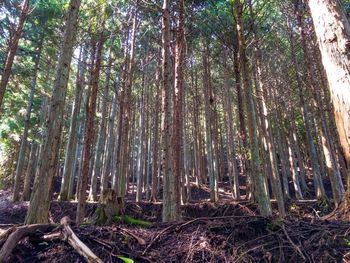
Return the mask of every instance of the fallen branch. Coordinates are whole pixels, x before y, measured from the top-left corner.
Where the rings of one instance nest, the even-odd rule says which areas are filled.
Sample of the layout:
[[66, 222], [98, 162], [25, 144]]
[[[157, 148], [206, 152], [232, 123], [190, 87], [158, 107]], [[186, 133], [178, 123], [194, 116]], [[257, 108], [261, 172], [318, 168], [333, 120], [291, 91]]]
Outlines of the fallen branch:
[[[24, 237], [29, 235], [34, 234], [38, 231], [45, 232], [50, 230], [54, 228], [56, 226], [52, 224], [34, 224], [32, 225], [27, 225], [18, 227], [14, 229], [12, 229], [12, 232], [8, 237], [6, 241], [2, 247], [0, 251], [0, 262], [7, 262], [11, 253], [16, 246], [19, 241]], [[9, 232], [11, 231], [10, 229]]]
[[76, 235], [73, 231], [69, 225], [70, 219], [67, 217], [63, 217], [61, 220], [61, 224], [63, 228], [63, 233], [65, 236], [65, 238], [68, 242], [76, 251], [78, 253], [86, 259], [88, 263], [103, 263], [103, 261], [92, 252]]
[[6, 242], [5, 241], [8, 237], [15, 229], [15, 227], [11, 227], [5, 230], [1, 230], [3, 231], [0, 233], [0, 245], [2, 242]]

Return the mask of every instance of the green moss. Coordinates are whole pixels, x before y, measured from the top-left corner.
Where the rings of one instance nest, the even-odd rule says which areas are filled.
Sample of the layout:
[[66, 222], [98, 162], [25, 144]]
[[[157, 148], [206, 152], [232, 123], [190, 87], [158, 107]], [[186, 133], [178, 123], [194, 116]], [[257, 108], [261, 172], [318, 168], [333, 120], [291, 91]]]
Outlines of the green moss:
[[103, 210], [99, 207], [97, 207], [90, 221], [91, 224], [97, 224], [97, 225], [101, 224], [105, 224], [107, 220], [108, 219]]
[[119, 222], [123, 222], [129, 225], [132, 225], [141, 227], [146, 228], [151, 226], [153, 224], [150, 222], [138, 219], [136, 219], [126, 215], [122, 215], [124, 216], [114, 216], [113, 219], [114, 221]]

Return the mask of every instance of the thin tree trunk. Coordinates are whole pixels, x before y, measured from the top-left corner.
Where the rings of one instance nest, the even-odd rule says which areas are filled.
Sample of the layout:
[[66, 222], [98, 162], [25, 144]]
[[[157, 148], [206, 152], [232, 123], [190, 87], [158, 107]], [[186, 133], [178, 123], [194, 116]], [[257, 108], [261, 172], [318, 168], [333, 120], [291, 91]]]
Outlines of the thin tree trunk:
[[215, 106], [213, 104], [215, 103], [210, 80], [209, 77], [210, 73], [209, 56], [209, 48], [208, 43], [205, 44], [205, 49], [203, 53], [203, 70], [204, 68], [203, 77], [203, 84], [205, 104], [205, 127], [207, 156], [207, 160], [209, 177], [210, 195], [211, 201], [216, 202], [219, 198], [217, 162], [215, 148], [215, 141], [213, 133], [214, 127], [214, 110]]
[[120, 161], [118, 179], [115, 185], [118, 191], [117, 192], [119, 196], [124, 197], [125, 195], [127, 172], [127, 168], [129, 161], [129, 139], [131, 115], [131, 93], [133, 84], [133, 80], [135, 53], [135, 46], [137, 22], [137, 8], [136, 6], [133, 12], [133, 22], [131, 34], [130, 38], [129, 57], [126, 64], [126, 79], [125, 88], [123, 96], [121, 103], [122, 103], [123, 111], [121, 111], [121, 124], [119, 136], [119, 163]]
[[292, 60], [293, 65], [295, 69], [295, 74], [297, 82], [298, 88], [299, 98], [305, 125], [307, 139], [307, 143], [309, 151], [311, 162], [312, 167], [314, 175], [314, 182], [316, 193], [317, 198], [321, 199], [325, 197], [325, 191], [324, 189], [321, 175], [317, 157], [316, 149], [311, 131], [311, 127], [309, 119], [309, 111], [306, 103], [304, 97], [303, 84], [301, 79], [299, 75], [299, 67], [296, 59], [295, 50], [295, 46], [293, 34], [291, 30], [290, 36], [290, 40]]
[[34, 141], [32, 143], [30, 155], [29, 160], [28, 167], [25, 178], [24, 183], [22, 198], [23, 201], [27, 201], [30, 199], [30, 195], [31, 185], [32, 181], [35, 176], [36, 167], [38, 159], [38, 149], [39, 151], [38, 143]]
[[183, 108], [184, 78], [184, 58], [185, 54], [184, 35], [184, 0], [176, 0], [177, 12], [177, 21], [176, 36], [175, 59], [175, 81], [174, 85], [173, 106], [173, 114], [174, 118], [173, 123], [173, 158], [174, 162], [173, 167], [173, 173], [175, 185], [174, 192], [177, 203], [180, 203], [181, 183], [181, 179], [183, 176], [184, 172], [182, 164], [183, 152]]
[[78, 202], [76, 218], [76, 223], [82, 223], [85, 215], [86, 199], [86, 192], [88, 185], [89, 175], [90, 169], [92, 169], [91, 163], [92, 159], [92, 146], [95, 134], [94, 129], [94, 124], [96, 109], [97, 95], [99, 84], [99, 79], [101, 66], [102, 52], [104, 40], [104, 34], [103, 30], [104, 26], [104, 19], [99, 26], [101, 27], [97, 47], [95, 62], [93, 73], [91, 80], [91, 93], [88, 99], [87, 105], [86, 122], [84, 141], [83, 161], [81, 173], [81, 182], [78, 191]]
[[[116, 136], [114, 127], [115, 125], [115, 121], [117, 110], [117, 99], [118, 93], [116, 89], [114, 96], [113, 95], [112, 108], [110, 115], [108, 127], [109, 131], [108, 130], [109, 137], [107, 149], [107, 154], [105, 163], [105, 167], [101, 180], [101, 192], [102, 194], [103, 190], [108, 188], [108, 183], [112, 174], [113, 158], [114, 157]], [[117, 84], [114, 85], [117, 86]]]
[[228, 156], [228, 160], [229, 176], [232, 186], [231, 185], [232, 190], [232, 194], [234, 199], [240, 199], [239, 180], [239, 176], [237, 168], [236, 159], [236, 148], [234, 138], [234, 131], [232, 117], [233, 116], [232, 109], [232, 95], [229, 89], [229, 71], [227, 67], [227, 63], [226, 59], [227, 55], [227, 51], [223, 53], [224, 75], [224, 95], [223, 101], [224, 101], [226, 130], [227, 140]]
[[[252, 0], [249, 0], [250, 13], [252, 20], [253, 36], [254, 40], [255, 52], [256, 59], [257, 93], [262, 94], [259, 98], [258, 105], [260, 105], [261, 113], [261, 119], [262, 135], [265, 139], [267, 145], [268, 157], [268, 164], [271, 168], [271, 181], [272, 189], [278, 204], [279, 216], [283, 218], [286, 214], [284, 199], [280, 178], [278, 171], [277, 159], [275, 145], [273, 139], [272, 125], [271, 124], [268, 117], [268, 112], [266, 102], [268, 98], [268, 92], [265, 85], [264, 86], [262, 67], [262, 56], [259, 43], [255, 22], [255, 16], [254, 11], [252, 5]], [[289, 197], [288, 184], [287, 180], [287, 186], [284, 187], [286, 197]]]
[[11, 75], [11, 70], [18, 46], [19, 40], [21, 37], [23, 29], [23, 27], [29, 11], [29, 0], [23, 0], [22, 5], [21, 12], [16, 30], [10, 44], [8, 55], [7, 55], [4, 67], [3, 72], [2, 78], [0, 84], [0, 119], [2, 114], [1, 115], [2, 110], [1, 109], [3, 100], [9, 79]]
[[164, 128], [162, 145], [163, 143], [163, 199], [162, 222], [176, 221], [179, 217], [180, 205], [177, 198], [178, 194], [174, 192], [180, 188], [174, 185], [179, 181], [175, 177], [176, 175], [173, 168], [173, 149], [172, 145], [173, 141], [173, 130], [172, 107], [172, 96], [173, 90], [171, 60], [170, 54], [171, 46], [171, 32], [170, 23], [171, 17], [170, 13], [171, 7], [170, 0], [164, 0], [163, 4], [162, 29], [162, 66], [163, 70], [162, 79], [162, 86], [164, 94]]
[[[106, 130], [107, 115], [108, 117], [107, 110], [107, 104], [109, 88], [110, 81], [111, 75], [111, 67], [113, 58], [111, 48], [109, 54], [109, 59], [107, 67], [106, 81], [103, 92], [102, 99], [101, 123], [98, 135], [97, 144], [95, 156], [95, 162], [91, 181], [90, 192], [90, 199], [96, 202], [97, 198], [97, 181], [101, 174], [101, 170], [102, 166], [105, 147], [106, 138], [106, 134], [107, 128]], [[114, 43], [114, 38], [112, 36], [111, 43]]]
[[13, 197], [12, 201], [15, 202], [19, 201], [20, 197], [21, 180], [23, 176], [23, 172], [27, 147], [31, 115], [32, 109], [34, 96], [36, 88], [38, 71], [39, 70], [39, 66], [41, 55], [43, 44], [43, 39], [40, 40], [38, 51], [36, 55], [34, 69], [33, 73], [33, 77], [31, 81], [31, 87], [28, 102], [24, 124], [24, 128], [21, 140], [21, 143], [19, 155], [17, 162], [17, 166], [16, 171], [14, 183], [13, 193]]
[[84, 83], [85, 67], [84, 63], [86, 62], [86, 49], [83, 47], [81, 47], [79, 58], [75, 92], [74, 103], [72, 111], [70, 126], [68, 143], [67, 144], [65, 160], [64, 164], [63, 175], [59, 199], [63, 201], [68, 201], [68, 192], [69, 186], [71, 179], [74, 175], [75, 170], [74, 168], [76, 152], [77, 143], [78, 121], [78, 116], [80, 111], [83, 91], [84, 87]]
[[246, 46], [244, 34], [244, 29], [242, 19], [242, 12], [243, 8], [240, 0], [235, 0], [234, 4], [235, 10], [234, 9], [237, 26], [238, 38], [239, 46], [240, 62], [240, 66], [244, 87], [246, 91], [245, 96], [245, 100], [248, 118], [248, 127], [252, 159], [251, 163], [252, 169], [252, 176], [254, 188], [254, 195], [258, 203], [261, 215], [268, 216], [272, 214], [272, 213], [269, 195], [267, 187], [267, 183], [261, 171], [257, 135], [256, 118], [255, 109], [253, 101], [253, 93], [251, 84], [249, 78], [248, 63], [246, 55]]
[[151, 198], [151, 199], [154, 203], [157, 199], [157, 183], [159, 152], [159, 110], [161, 106], [160, 87], [160, 68], [158, 65], [156, 75], [156, 93], [154, 109], [153, 116], [155, 116], [154, 121], [154, 128], [153, 149], [153, 160], [152, 177]]

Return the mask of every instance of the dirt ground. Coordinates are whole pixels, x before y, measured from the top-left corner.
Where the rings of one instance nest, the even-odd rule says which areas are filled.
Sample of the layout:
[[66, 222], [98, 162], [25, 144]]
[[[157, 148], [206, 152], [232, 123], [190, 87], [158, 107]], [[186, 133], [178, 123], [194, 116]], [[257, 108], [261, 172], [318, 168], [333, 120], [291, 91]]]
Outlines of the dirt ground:
[[[72, 225], [72, 229], [83, 242], [98, 256], [105, 262], [125, 262], [118, 257], [123, 256], [137, 262], [269, 262], [350, 262], [350, 224], [335, 218], [329, 219], [322, 219], [323, 215], [330, 212], [332, 208], [325, 204], [314, 201], [307, 201], [288, 204], [290, 216], [282, 222], [277, 217], [267, 218], [257, 216], [257, 207], [253, 204], [246, 201], [235, 202], [229, 200], [222, 190], [222, 201], [215, 204], [208, 201], [195, 201], [182, 207], [182, 221], [169, 224], [161, 224], [161, 204], [144, 202], [140, 203], [132, 202], [130, 196], [126, 206], [126, 215], [151, 222], [151, 226], [145, 228], [121, 222], [105, 226], [99, 226], [88, 224], [78, 226]], [[40, 238], [44, 233], [37, 233], [36, 237], [25, 238], [17, 246], [11, 256], [10, 262], [86, 262], [65, 240], [44, 241]], [[0, 229], [5, 229], [14, 224], [19, 224], [23, 223], [29, 202], [13, 204], [9, 201], [10, 193], [6, 191], [0, 191]], [[76, 202], [59, 202], [53, 201], [51, 207], [51, 219], [57, 223], [64, 215], [75, 219]], [[192, 188], [192, 196], [196, 200], [208, 198], [208, 189]], [[96, 203], [88, 203], [87, 210], [87, 216], [91, 216], [97, 207]]]

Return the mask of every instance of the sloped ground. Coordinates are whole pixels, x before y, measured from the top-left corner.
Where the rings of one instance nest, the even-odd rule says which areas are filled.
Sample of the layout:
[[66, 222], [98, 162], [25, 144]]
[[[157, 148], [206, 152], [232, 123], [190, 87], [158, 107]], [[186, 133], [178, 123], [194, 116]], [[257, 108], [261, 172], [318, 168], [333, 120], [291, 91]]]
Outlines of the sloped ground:
[[[256, 206], [248, 202], [232, 202], [225, 200], [218, 204], [207, 202], [200, 202], [187, 205], [182, 208], [183, 221], [170, 224], [161, 224], [161, 204], [141, 203], [137, 204], [129, 202], [126, 207], [126, 213], [132, 217], [154, 222], [150, 228], [142, 228], [121, 223], [107, 226], [96, 226], [92, 225], [72, 226], [73, 230], [88, 247], [105, 262], [122, 262], [117, 256], [125, 256], [132, 259], [136, 262], [350, 262], [350, 224], [346, 222], [333, 220], [321, 220], [324, 205], [314, 202], [293, 203], [289, 205], [291, 217], [282, 222], [276, 218], [265, 218], [256, 216]], [[41, 240], [39, 235], [35, 238], [27, 238], [21, 241], [13, 252], [10, 262], [85, 262], [68, 243], [59, 240], [50, 242]], [[24, 219], [27, 208], [27, 203], [14, 205], [8, 201], [9, 192], [0, 192], [0, 224], [21, 223]], [[76, 203], [62, 202], [52, 202], [51, 217], [57, 223], [64, 215], [74, 219]], [[97, 204], [89, 203], [86, 214], [92, 214]], [[145, 244], [140, 244], [136, 238], [145, 240]]]

